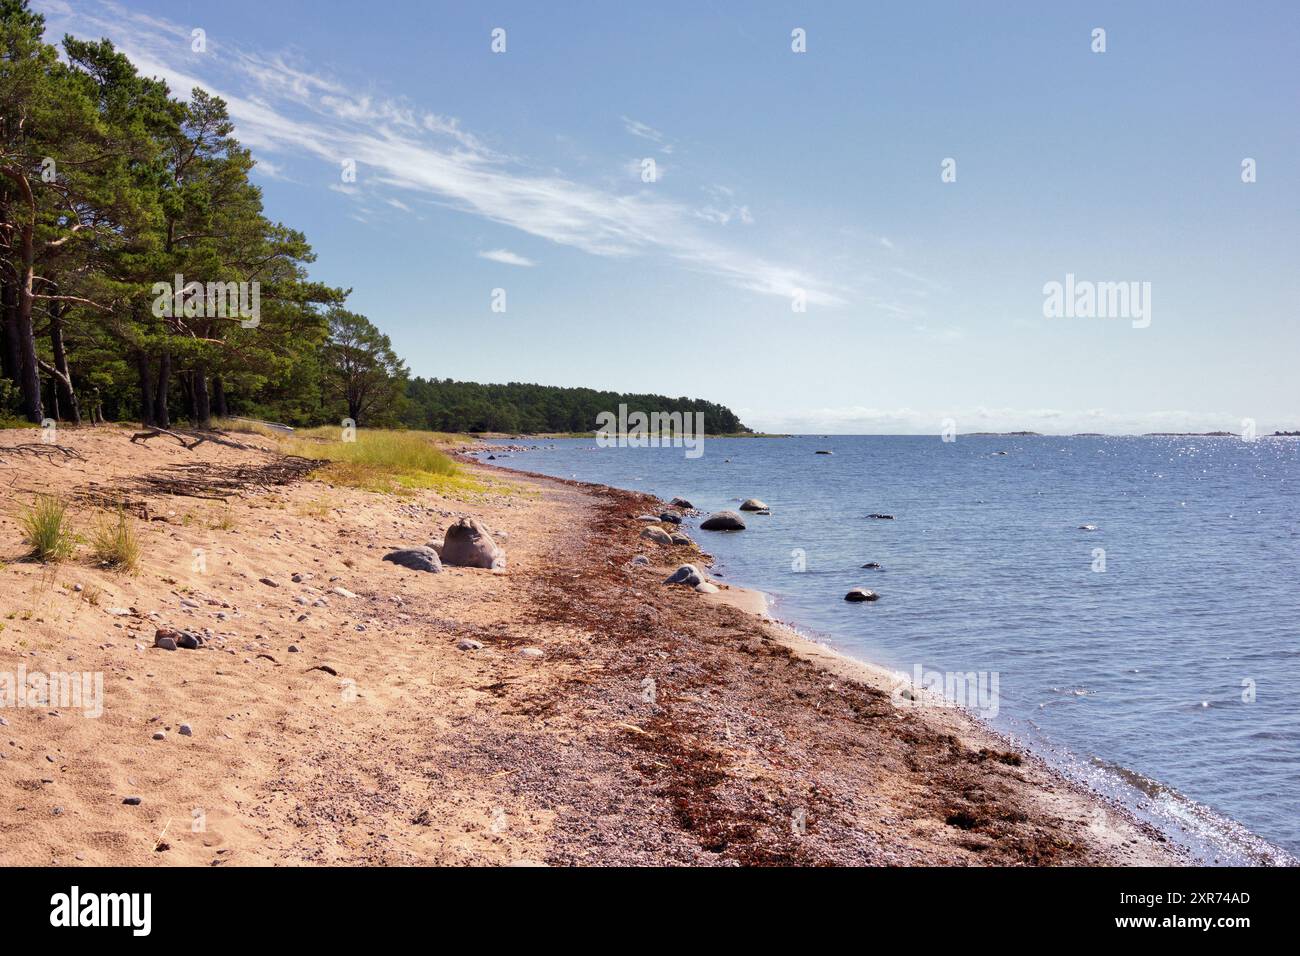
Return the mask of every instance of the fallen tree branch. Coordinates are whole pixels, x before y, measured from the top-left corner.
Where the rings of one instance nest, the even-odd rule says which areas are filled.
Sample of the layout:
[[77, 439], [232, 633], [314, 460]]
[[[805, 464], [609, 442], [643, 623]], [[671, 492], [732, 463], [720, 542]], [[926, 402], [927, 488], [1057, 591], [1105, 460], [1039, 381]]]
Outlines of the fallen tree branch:
[[187, 442], [185, 436], [172, 431], [155, 426], [145, 431], [133, 434], [129, 441], [133, 443], [146, 441], [151, 438], [163, 435], [176, 439], [185, 449], [192, 449], [205, 440], [202, 436], [191, 442]]

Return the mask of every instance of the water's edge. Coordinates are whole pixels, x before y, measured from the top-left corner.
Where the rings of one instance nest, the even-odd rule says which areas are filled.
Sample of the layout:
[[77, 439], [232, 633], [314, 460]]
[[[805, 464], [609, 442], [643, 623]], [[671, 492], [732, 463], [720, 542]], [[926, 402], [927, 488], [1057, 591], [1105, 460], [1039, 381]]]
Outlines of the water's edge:
[[[987, 732], [1036, 757], [1072, 783], [1156, 829], [1197, 864], [1230, 866], [1253, 865], [1292, 866], [1300, 862], [1285, 850], [1256, 835], [1236, 821], [1131, 768], [1074, 753], [1065, 747], [994, 725], [969, 707], [961, 710]], [[851, 662], [910, 681], [910, 676], [866, 657], [796, 618], [788, 617], [778, 596], [734, 576], [725, 558], [713, 555], [713, 570], [729, 584], [763, 594], [771, 619], [794, 635]], [[512, 463], [507, 456], [499, 456], [491, 463], [503, 469], [550, 477], [530, 469], [526, 463]], [[597, 487], [617, 487], [574, 475], [575, 479]], [[633, 493], [649, 494], [645, 488], [624, 488]], [[487, 453], [470, 453], [480, 461]], [[509, 446], [510, 441], [494, 440], [498, 444]]]

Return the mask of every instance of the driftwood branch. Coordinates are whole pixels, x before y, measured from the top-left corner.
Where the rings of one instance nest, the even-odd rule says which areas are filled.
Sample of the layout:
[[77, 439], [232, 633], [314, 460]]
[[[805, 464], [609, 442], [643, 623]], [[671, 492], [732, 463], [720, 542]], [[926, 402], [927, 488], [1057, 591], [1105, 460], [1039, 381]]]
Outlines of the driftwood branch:
[[163, 435], [176, 439], [185, 449], [192, 449], [206, 440], [202, 435], [191, 441], [187, 441], [185, 436], [169, 430], [158, 427], [152, 427], [145, 431], [133, 434], [130, 440], [132, 443], [145, 442], [154, 437]]

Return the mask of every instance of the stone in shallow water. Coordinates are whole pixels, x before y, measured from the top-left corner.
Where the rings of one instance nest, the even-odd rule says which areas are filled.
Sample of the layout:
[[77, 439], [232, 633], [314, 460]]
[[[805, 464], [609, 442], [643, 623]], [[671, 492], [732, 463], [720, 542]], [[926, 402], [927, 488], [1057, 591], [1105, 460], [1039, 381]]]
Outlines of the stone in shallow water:
[[701, 523], [701, 529], [722, 531], [729, 530], [744, 530], [746, 526], [742, 518], [734, 511], [721, 511], [712, 514]]
[[769, 506], [758, 498], [747, 499], [739, 506], [741, 511], [764, 511], [769, 510]]
[[861, 587], [855, 587], [848, 592], [844, 597], [844, 601], [855, 602], [874, 601], [880, 598], [874, 591]]

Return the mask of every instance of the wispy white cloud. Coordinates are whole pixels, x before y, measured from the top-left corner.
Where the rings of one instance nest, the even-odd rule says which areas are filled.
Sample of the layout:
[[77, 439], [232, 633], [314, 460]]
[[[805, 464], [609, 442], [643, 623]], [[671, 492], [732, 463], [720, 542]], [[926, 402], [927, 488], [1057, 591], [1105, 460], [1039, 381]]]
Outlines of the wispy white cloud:
[[533, 267], [536, 263], [532, 260], [503, 248], [478, 252], [478, 257], [487, 260], [503, 264], [525, 267]]
[[[525, 233], [602, 257], [663, 256], [691, 270], [715, 276], [739, 288], [766, 295], [790, 297], [802, 292], [811, 305], [835, 306], [847, 303], [851, 291], [802, 267], [761, 256], [711, 236], [704, 226], [753, 219], [747, 207], [710, 215], [681, 202], [640, 191], [628, 194], [577, 182], [560, 174], [540, 175], [490, 149], [456, 120], [383, 97], [349, 94], [343, 84], [292, 65], [283, 56], [248, 53], [224, 45], [217, 56], [211, 41], [206, 56], [192, 53], [186, 28], [101, 2], [73, 11], [50, 4], [51, 32], [109, 36], [146, 74], [162, 77], [180, 95], [199, 85], [226, 100], [241, 140], [258, 154], [271, 153], [278, 169], [294, 157], [325, 162], [335, 175], [344, 159], [357, 162], [357, 185], [334, 183], [334, 190], [351, 195], [378, 188], [412, 194]], [[662, 132], [625, 116], [625, 126], [633, 135], [663, 144]]]
[[668, 141], [662, 132], [642, 122], [623, 116], [622, 120], [626, 131], [633, 136], [653, 142], [659, 146], [662, 152], [670, 155], [673, 151], [673, 144]]

